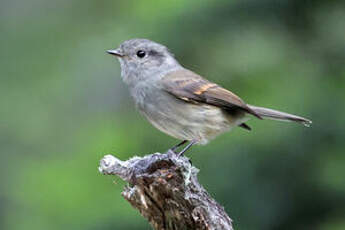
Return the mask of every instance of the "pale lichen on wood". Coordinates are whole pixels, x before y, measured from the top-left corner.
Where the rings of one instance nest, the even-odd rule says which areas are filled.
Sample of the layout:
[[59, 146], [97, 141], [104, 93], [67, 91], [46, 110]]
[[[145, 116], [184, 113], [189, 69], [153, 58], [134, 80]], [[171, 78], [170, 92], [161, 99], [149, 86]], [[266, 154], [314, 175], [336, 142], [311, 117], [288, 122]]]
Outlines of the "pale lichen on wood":
[[117, 175], [129, 184], [125, 187], [122, 193], [123, 197], [147, 219], [156, 230], [204, 229], [217, 230], [232, 230], [232, 222], [224, 210], [224, 208], [217, 203], [198, 182], [197, 177], [198, 169], [191, 165], [187, 157], [177, 157], [174, 152], [169, 151], [164, 154], [155, 153], [144, 157], [135, 157], [126, 161], [122, 161], [111, 155], [107, 155], [101, 160], [99, 169], [101, 173], [109, 175]]

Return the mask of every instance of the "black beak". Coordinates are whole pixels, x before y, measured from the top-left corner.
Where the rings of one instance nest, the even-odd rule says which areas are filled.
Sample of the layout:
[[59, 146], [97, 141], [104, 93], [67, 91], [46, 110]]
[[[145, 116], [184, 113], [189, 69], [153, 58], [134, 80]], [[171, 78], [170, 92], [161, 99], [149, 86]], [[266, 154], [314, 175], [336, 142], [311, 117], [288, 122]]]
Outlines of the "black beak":
[[123, 57], [124, 55], [117, 49], [113, 49], [115, 50], [107, 50], [106, 52], [112, 55], [119, 57]]

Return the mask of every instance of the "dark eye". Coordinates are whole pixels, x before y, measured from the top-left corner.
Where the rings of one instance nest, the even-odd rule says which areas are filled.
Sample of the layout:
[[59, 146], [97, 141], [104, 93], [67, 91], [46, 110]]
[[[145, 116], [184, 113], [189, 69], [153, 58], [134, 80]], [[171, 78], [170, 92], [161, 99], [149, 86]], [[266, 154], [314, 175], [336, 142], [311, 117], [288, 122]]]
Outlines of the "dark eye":
[[146, 53], [144, 52], [146, 51], [140, 50], [138, 52], [137, 50], [137, 55], [140, 59], [141, 58], [145, 57]]

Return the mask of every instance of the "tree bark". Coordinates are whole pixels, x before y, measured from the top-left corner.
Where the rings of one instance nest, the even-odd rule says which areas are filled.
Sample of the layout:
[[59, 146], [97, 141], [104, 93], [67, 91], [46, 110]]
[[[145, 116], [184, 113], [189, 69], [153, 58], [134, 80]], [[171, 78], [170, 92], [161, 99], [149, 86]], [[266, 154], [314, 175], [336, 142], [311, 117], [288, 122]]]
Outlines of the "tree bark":
[[174, 152], [169, 151], [164, 154], [156, 153], [142, 157], [134, 157], [126, 161], [122, 161], [111, 155], [107, 155], [101, 160], [99, 169], [101, 173], [109, 175], [116, 175], [129, 183], [125, 187], [122, 196], [147, 219], [156, 230], [192, 230], [190, 229], [202, 230], [206, 229], [211, 230], [233, 230], [231, 220], [224, 210], [224, 208], [217, 203], [198, 182], [197, 177], [198, 169], [191, 165], [187, 157], [177, 157]]

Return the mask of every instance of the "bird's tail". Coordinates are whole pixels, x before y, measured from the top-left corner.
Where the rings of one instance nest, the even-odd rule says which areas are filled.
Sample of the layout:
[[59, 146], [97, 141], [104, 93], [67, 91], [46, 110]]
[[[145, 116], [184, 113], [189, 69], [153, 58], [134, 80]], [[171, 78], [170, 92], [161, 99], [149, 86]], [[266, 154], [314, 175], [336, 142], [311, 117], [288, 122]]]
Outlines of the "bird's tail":
[[247, 106], [254, 111], [257, 114], [262, 117], [274, 120], [287, 121], [292, 121], [300, 123], [308, 127], [311, 125], [312, 121], [302, 117], [294, 115], [279, 111], [271, 109], [250, 105]]

